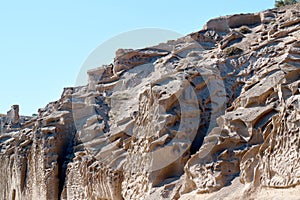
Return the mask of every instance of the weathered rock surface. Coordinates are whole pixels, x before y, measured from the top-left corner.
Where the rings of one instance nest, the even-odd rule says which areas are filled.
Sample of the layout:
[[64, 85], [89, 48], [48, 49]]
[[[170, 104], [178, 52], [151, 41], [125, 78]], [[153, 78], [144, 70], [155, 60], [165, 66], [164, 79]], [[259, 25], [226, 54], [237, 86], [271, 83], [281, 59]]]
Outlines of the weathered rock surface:
[[[300, 9], [298, 5], [285, 9], [274, 9], [255, 14], [247, 14], [228, 16], [210, 20], [201, 31], [155, 46], [139, 50], [123, 49], [118, 50], [113, 64], [107, 65], [88, 71], [89, 84], [81, 87], [65, 88], [60, 99], [39, 110], [38, 116], [30, 118], [20, 117], [18, 113], [18, 106], [13, 106], [6, 116], [1, 116], [0, 151], [0, 199], [113, 199], [205, 199], [232, 198], [235, 193], [235, 199], [266, 198], [263, 192], [267, 189], [276, 191], [280, 189], [288, 195], [291, 188], [300, 185], [300, 136]], [[293, 194], [300, 195], [293, 189]]]

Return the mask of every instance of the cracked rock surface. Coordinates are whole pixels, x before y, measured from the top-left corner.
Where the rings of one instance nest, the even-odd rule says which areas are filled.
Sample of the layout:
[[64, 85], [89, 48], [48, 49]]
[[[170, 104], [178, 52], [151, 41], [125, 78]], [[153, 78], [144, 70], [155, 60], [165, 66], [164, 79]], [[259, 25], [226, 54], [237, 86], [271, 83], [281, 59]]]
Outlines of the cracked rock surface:
[[202, 30], [172, 41], [142, 49], [118, 49], [113, 63], [88, 71], [89, 81], [87, 86], [65, 88], [60, 99], [50, 103], [34, 117], [19, 116], [18, 106], [14, 105], [7, 115], [0, 115], [0, 199], [43, 199], [47, 200], [58, 199], [87, 199], [91, 200], [108, 199], [112, 200], [159, 199], [247, 199], [255, 198], [272, 199], [282, 196], [293, 198], [300, 194], [296, 188], [300, 183], [300, 24], [300, 4], [286, 8], [269, 10], [254, 14], [244, 14], [221, 17], [208, 21]]

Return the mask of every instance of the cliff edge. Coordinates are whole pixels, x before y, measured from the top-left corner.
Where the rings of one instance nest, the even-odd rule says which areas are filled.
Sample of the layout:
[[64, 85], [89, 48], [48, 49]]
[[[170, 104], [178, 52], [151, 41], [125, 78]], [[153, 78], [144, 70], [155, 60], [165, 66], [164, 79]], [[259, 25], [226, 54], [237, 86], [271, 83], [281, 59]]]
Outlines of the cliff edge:
[[83, 199], [95, 200], [104, 199], [118, 200], [149, 199], [251, 199], [256, 198], [271, 199], [282, 198], [297, 199], [300, 194], [300, 58], [300, 4], [280, 9], [272, 9], [258, 13], [226, 16], [210, 20], [201, 30], [178, 39], [143, 49], [118, 49], [113, 63], [88, 71], [89, 81], [87, 86], [65, 88], [60, 99], [41, 109], [36, 117], [24, 118], [18, 116], [18, 106], [13, 106], [6, 116], [1, 116], [0, 141], [0, 199], [22, 200], [27, 199]]

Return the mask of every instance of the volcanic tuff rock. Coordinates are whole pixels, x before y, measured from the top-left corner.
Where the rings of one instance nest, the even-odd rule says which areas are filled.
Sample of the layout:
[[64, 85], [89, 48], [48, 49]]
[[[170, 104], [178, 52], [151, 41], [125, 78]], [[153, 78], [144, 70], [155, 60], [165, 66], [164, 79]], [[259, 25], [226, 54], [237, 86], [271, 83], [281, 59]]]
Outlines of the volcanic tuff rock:
[[268, 10], [260, 13], [228, 16], [210, 20], [201, 30], [181, 38], [151, 47], [137, 50], [121, 49], [117, 51], [114, 63], [88, 71], [89, 79], [88, 86], [65, 88], [60, 99], [39, 110], [38, 116], [29, 118], [19, 117], [18, 106], [13, 106], [6, 116], [1, 116], [0, 153], [0, 199], [113, 199], [219, 199], [280, 198], [280, 194], [290, 198], [296, 198], [300, 193], [296, 188], [300, 183], [300, 44], [300, 5], [287, 8]]

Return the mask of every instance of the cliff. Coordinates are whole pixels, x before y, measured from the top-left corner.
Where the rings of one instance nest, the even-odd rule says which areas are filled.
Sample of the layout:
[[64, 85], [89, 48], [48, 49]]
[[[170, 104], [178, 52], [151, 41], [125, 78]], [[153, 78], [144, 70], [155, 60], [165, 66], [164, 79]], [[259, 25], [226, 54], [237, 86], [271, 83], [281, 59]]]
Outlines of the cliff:
[[0, 151], [0, 199], [62, 199], [66, 200], [77, 199], [110, 199], [114, 200], [129, 199], [243, 199], [260, 198], [267, 199], [284, 198], [295, 199], [299, 197], [300, 171], [300, 24], [300, 4], [286, 8], [269, 10], [254, 14], [242, 14], [222, 17], [210, 20], [201, 30], [178, 39], [147, 48], [134, 50], [121, 49], [116, 52], [116, 56], [113, 63], [88, 71], [89, 79], [88, 85], [79, 87], [65, 88], [60, 99], [39, 110], [38, 117], [19, 117], [18, 106], [13, 106], [6, 116], [1, 116]]

